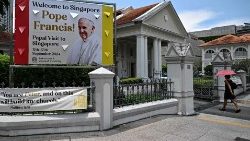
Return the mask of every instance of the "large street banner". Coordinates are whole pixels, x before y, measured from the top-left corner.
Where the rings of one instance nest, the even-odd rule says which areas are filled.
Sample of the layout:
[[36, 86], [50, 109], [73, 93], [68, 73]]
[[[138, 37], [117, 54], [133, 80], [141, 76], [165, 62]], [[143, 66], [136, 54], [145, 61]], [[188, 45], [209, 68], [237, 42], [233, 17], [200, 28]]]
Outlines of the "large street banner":
[[33, 89], [21, 88], [19, 89], [1, 89], [0, 92], [0, 112], [23, 112], [44, 111], [69, 110], [82, 109], [87, 109], [87, 89], [72, 88], [68, 89]]
[[76, 65], [74, 64], [83, 65], [113, 65], [113, 7], [100, 4], [87, 3], [83, 2], [76, 2], [48, 0], [16, 0], [15, 13], [15, 54], [14, 63], [23, 65], [32, 64], [69, 64]]

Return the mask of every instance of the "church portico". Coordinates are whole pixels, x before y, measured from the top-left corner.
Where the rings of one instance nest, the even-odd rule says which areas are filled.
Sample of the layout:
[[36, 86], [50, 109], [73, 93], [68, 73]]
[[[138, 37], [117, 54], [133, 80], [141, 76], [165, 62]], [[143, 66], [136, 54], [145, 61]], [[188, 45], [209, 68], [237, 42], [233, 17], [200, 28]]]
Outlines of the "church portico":
[[149, 78], [160, 78], [162, 69], [162, 59], [165, 54], [163, 48], [167, 48], [170, 42], [183, 43], [187, 37], [187, 33], [173, 7], [171, 2], [163, 2], [143, 7], [136, 9], [126, 10], [124, 11], [128, 12], [121, 16], [118, 15], [117, 24], [117, 45], [118, 53], [117, 57], [118, 65], [118, 73], [119, 77], [136, 77], [141, 78], [145, 80]]

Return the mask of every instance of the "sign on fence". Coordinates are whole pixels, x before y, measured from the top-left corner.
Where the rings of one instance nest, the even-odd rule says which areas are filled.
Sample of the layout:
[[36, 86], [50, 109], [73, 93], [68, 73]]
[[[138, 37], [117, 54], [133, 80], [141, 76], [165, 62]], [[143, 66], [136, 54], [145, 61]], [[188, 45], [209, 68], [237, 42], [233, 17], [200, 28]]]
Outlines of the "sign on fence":
[[69, 110], [82, 109], [86, 109], [87, 107], [87, 89], [71, 88], [73, 89], [26, 89], [22, 88], [20, 89], [16, 88], [18, 89], [0, 89], [0, 112], [23, 112], [44, 111]]

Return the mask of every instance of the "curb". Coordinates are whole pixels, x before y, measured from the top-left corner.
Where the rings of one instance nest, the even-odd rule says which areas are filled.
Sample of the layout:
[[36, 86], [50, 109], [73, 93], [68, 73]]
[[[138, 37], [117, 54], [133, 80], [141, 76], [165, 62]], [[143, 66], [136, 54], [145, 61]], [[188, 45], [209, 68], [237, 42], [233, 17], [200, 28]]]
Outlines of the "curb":
[[249, 104], [250, 106], [250, 100], [238, 99], [237, 102], [243, 104]]

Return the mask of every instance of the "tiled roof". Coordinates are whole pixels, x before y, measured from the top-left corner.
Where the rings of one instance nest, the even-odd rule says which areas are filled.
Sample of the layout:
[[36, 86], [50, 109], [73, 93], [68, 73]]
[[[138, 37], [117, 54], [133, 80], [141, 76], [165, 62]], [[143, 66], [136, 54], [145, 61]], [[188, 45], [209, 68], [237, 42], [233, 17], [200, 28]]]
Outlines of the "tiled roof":
[[239, 36], [231, 35], [227, 35], [216, 39], [200, 45], [200, 47], [212, 46], [219, 45], [231, 44], [240, 43], [245, 43], [249, 42], [250, 44], [250, 34], [244, 34], [246, 35]]
[[0, 32], [0, 42], [10, 42], [11, 40], [11, 34], [7, 32]]
[[120, 25], [132, 22], [132, 20], [133, 20], [140, 16], [157, 5], [158, 3], [157, 4], [153, 4], [148, 6], [142, 7], [135, 9], [131, 10], [124, 15], [120, 18], [117, 20], [117, 25]]

